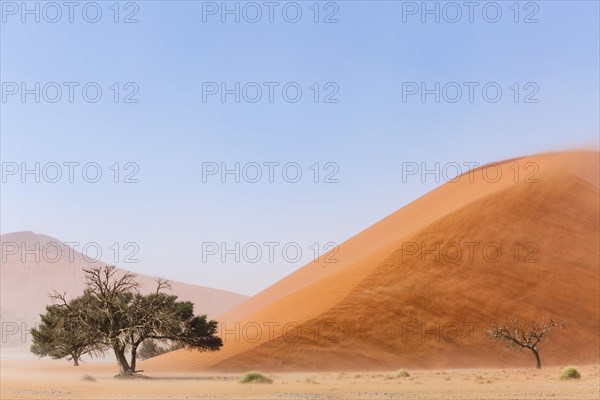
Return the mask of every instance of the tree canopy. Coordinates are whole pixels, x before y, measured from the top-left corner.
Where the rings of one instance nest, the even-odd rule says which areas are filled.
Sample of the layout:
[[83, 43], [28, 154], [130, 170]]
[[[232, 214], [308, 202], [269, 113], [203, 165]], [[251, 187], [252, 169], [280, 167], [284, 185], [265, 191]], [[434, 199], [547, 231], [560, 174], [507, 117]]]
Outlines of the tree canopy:
[[[84, 354], [99, 355], [111, 348], [116, 356], [120, 376], [133, 376], [137, 371], [137, 354], [139, 346], [147, 340], [167, 343], [172, 346], [205, 351], [219, 350], [223, 341], [215, 335], [217, 331], [217, 322], [213, 320], [208, 321], [206, 315], [195, 315], [193, 303], [186, 301], [179, 301], [177, 296], [165, 292], [171, 288], [169, 282], [158, 278], [156, 290], [148, 294], [139, 293], [139, 286], [133, 273], [121, 273], [113, 266], [85, 269], [86, 277], [86, 289], [82, 296], [68, 300], [65, 294], [55, 293], [52, 297], [60, 302], [49, 306], [45, 314], [41, 315], [42, 322], [38, 328], [32, 330], [33, 343], [30, 350], [37, 355], [72, 359], [76, 362]], [[126, 356], [126, 352], [130, 353], [129, 361]]]
[[517, 318], [506, 322], [504, 325], [494, 325], [488, 332], [488, 338], [502, 341], [507, 348], [512, 348], [520, 352], [523, 348], [528, 349], [534, 354], [536, 361], [536, 368], [541, 370], [541, 362], [539, 352], [539, 347], [544, 339], [550, 334], [552, 328], [556, 327], [561, 328], [563, 324], [552, 319], [548, 321], [535, 322], [525, 325]]

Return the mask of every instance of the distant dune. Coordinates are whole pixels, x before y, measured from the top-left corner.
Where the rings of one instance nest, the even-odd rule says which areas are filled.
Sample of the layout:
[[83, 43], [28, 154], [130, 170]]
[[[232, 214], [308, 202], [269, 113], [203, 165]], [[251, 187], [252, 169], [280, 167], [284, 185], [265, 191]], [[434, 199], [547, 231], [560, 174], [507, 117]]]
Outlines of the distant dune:
[[600, 238], [599, 233], [599, 152], [578, 151], [531, 156], [498, 163], [498, 168], [474, 170], [454, 182], [448, 182], [378, 222], [342, 244], [335, 257], [340, 263], [324, 263], [326, 255], [300, 269], [219, 317], [226, 324], [223, 328], [224, 348], [216, 353], [200, 353], [183, 350], [167, 354], [143, 363], [145, 371], [207, 369], [228, 371], [261, 370], [351, 370], [407, 368], [516, 367], [535, 365], [529, 352], [504, 351], [502, 345], [488, 342], [484, 333], [488, 324], [519, 316], [524, 321], [549, 317], [563, 321], [565, 329], [554, 332], [541, 348], [543, 365], [599, 363]]
[[[105, 264], [86, 260], [82, 254], [68, 247], [58, 240], [51, 237], [31, 232], [18, 232], [0, 235], [2, 253], [0, 273], [1, 287], [0, 295], [1, 299], [0, 319], [3, 325], [2, 347], [28, 347], [30, 338], [26, 331], [39, 321], [39, 315], [50, 302], [48, 294], [55, 290], [73, 297], [83, 293], [85, 278], [83, 268]], [[224, 312], [245, 300], [247, 296], [227, 291], [172, 281], [172, 293], [177, 294], [180, 299], [192, 301], [195, 305], [196, 312], [203, 313], [213, 317]], [[141, 285], [142, 292], [155, 289], [155, 277], [137, 274], [136, 279]]]

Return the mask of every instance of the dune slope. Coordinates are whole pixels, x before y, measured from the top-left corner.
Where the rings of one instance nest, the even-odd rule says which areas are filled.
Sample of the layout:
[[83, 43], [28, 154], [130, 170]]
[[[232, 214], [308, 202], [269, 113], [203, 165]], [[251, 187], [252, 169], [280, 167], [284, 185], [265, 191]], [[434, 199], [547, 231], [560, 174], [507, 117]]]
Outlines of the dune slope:
[[482, 167], [443, 185], [387, 217], [340, 245], [337, 264], [324, 263], [324, 256], [300, 269], [221, 316], [224, 348], [216, 353], [202, 354], [182, 350], [145, 362], [145, 369], [191, 370], [210, 369], [227, 371], [260, 370], [361, 370], [368, 369], [532, 366], [534, 362], [530, 352], [503, 351], [502, 344], [490, 342], [485, 333], [489, 324], [517, 317], [524, 322], [552, 318], [562, 321], [565, 328], [553, 332], [542, 346], [542, 364], [595, 363], [599, 361], [599, 258], [599, 153], [590, 151], [545, 154], [504, 161], [488, 169]]

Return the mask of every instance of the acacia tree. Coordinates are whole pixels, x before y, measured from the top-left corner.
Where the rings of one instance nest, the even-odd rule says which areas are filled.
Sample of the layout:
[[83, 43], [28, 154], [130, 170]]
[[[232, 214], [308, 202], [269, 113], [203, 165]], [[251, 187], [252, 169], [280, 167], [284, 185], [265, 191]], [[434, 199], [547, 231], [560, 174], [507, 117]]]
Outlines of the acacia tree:
[[128, 315], [129, 304], [133, 298], [134, 292], [138, 290], [139, 285], [135, 280], [135, 275], [126, 271], [121, 277], [116, 277], [117, 271], [114, 266], [108, 267], [96, 267], [89, 269], [85, 269], [87, 290], [94, 299], [93, 308], [99, 317], [99, 322], [88, 328], [98, 332], [101, 336], [104, 343], [112, 348], [119, 366], [119, 376], [132, 376], [134, 372], [130, 367], [125, 356], [125, 351], [128, 344], [126, 332], [130, 329]]
[[130, 369], [134, 372], [136, 371], [137, 351], [139, 347], [144, 341], [149, 339], [161, 342], [167, 342], [174, 346], [203, 350], [218, 350], [222, 345], [222, 340], [214, 335], [217, 331], [217, 321], [207, 321], [206, 315], [195, 316], [193, 303], [185, 301], [177, 301], [177, 296], [166, 294], [162, 291], [170, 287], [169, 283], [158, 278], [156, 292], [147, 295], [135, 294], [130, 304], [128, 313], [129, 325], [127, 342], [131, 350]]
[[502, 341], [507, 348], [512, 348], [520, 352], [524, 349], [528, 349], [532, 351], [536, 360], [536, 369], [542, 369], [539, 353], [539, 347], [544, 339], [550, 334], [552, 328], [557, 327], [562, 328], [563, 324], [552, 319], [548, 321], [534, 322], [526, 326], [521, 324], [518, 318], [507, 322], [501, 326], [493, 326], [487, 333], [489, 338]]
[[[73, 302], [83, 302], [86, 306], [82, 312], [69, 314], [70, 321], [81, 327], [87, 338], [95, 338], [94, 342], [103, 352], [108, 348], [113, 349], [119, 368], [119, 376], [132, 376], [137, 372], [136, 367], [138, 346], [148, 339], [174, 344], [190, 349], [194, 349], [202, 351], [217, 350], [222, 346], [222, 340], [215, 336], [217, 329], [217, 321], [208, 321], [205, 315], [195, 316], [192, 302], [178, 301], [176, 296], [164, 292], [171, 287], [167, 281], [158, 278], [155, 292], [145, 295], [139, 293], [135, 275], [128, 273], [121, 274], [114, 266], [85, 268], [87, 289], [82, 297], [67, 301], [64, 294], [54, 296], [62, 302], [61, 307], [67, 308], [72, 307]], [[68, 336], [59, 336], [55, 340], [68, 341]], [[126, 350], [130, 350], [130, 360], [126, 356]]]
[[83, 354], [98, 355], [102, 353], [104, 349], [100, 336], [84, 328], [79, 322], [79, 315], [86, 301], [83, 301], [83, 297], [73, 301], [67, 305], [51, 305], [46, 307], [46, 313], [41, 315], [41, 323], [30, 331], [33, 338], [33, 343], [31, 347], [31, 352], [41, 357], [49, 356], [54, 359], [60, 359], [64, 358], [73, 361], [74, 366], [78, 366], [81, 358]]

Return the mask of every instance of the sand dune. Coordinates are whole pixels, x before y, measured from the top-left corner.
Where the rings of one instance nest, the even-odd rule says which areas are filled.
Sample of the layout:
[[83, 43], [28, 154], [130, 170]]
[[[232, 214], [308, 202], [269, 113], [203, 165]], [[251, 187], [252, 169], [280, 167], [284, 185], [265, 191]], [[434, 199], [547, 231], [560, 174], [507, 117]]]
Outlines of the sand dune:
[[478, 169], [462, 176], [458, 181], [446, 183], [370, 227], [341, 245], [337, 254], [338, 264], [324, 263], [323, 257], [305, 266], [219, 317], [223, 321], [225, 346], [220, 352], [207, 354], [182, 350], [144, 362], [145, 370], [196, 370], [209, 369], [227, 371], [260, 370], [354, 370], [399, 368], [523, 367], [533, 365], [532, 354], [503, 351], [501, 345], [490, 343], [484, 335], [488, 324], [519, 316], [525, 321], [547, 317], [563, 321], [565, 328], [552, 334], [542, 347], [542, 362], [546, 365], [597, 363], [599, 359], [599, 257], [599, 155], [596, 151], [546, 154], [510, 160], [498, 164], [498, 170]]
[[[54, 291], [65, 292], [70, 296], [76, 296], [83, 293], [85, 279], [83, 268], [105, 264], [84, 258], [82, 254], [68, 247], [58, 240], [51, 237], [30, 232], [18, 232], [0, 235], [0, 241], [2, 250], [1, 279], [1, 316], [3, 327], [3, 347], [19, 347], [28, 348], [29, 337], [26, 330], [39, 320], [39, 313], [43, 312], [49, 301], [48, 294]], [[247, 296], [231, 292], [174, 281], [172, 281], [172, 292], [178, 295], [180, 299], [193, 301], [196, 311], [213, 317], [242, 302]], [[141, 286], [140, 291], [147, 291], [155, 289], [155, 277], [137, 274], [137, 279]], [[15, 334], [14, 329], [19, 330]]]

